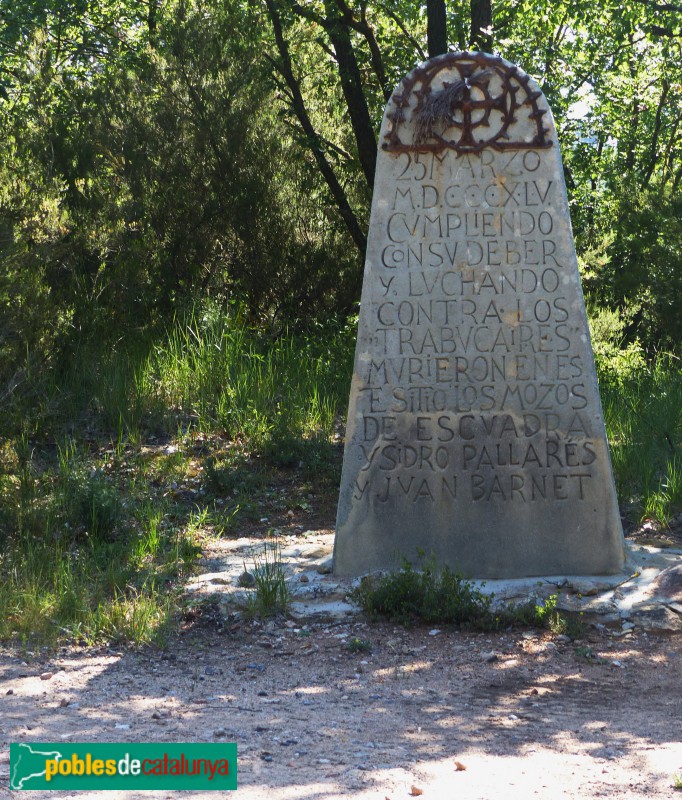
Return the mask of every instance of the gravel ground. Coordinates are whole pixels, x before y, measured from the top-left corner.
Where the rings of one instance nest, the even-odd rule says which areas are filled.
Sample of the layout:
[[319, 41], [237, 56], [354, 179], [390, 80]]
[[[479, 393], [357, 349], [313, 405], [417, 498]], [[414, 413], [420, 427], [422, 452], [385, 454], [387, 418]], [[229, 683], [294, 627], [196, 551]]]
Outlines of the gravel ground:
[[25, 661], [16, 652], [0, 651], [0, 798], [39, 798], [217, 798], [218, 792], [9, 792], [9, 742], [52, 741], [170, 742], [237, 741], [239, 788], [234, 796], [250, 800], [306, 800], [426, 798], [581, 798], [674, 798], [674, 774], [682, 775], [682, 691], [681, 638], [590, 629], [583, 641], [532, 631], [477, 635], [451, 629], [403, 628], [384, 623], [368, 624], [353, 616], [344, 621], [302, 624], [292, 619], [262, 624], [229, 620], [205, 607], [165, 651], [62, 650], [48, 659]]

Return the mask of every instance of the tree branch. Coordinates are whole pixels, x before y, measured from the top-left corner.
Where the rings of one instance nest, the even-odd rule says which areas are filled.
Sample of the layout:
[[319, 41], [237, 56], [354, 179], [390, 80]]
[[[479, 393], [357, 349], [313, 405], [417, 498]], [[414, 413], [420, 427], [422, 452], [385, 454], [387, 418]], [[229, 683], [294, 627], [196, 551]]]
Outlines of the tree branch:
[[662, 112], [664, 108], [671, 85], [665, 78], [662, 83], [663, 89], [659, 101], [657, 109], [651, 143], [648, 167], [642, 181], [642, 189], [645, 189], [648, 185], [654, 170], [657, 159], [658, 140], [660, 135], [662, 120]]
[[288, 45], [283, 33], [277, 0], [265, 0], [273, 29], [275, 40], [280, 56], [278, 70], [288, 85], [292, 98], [292, 106], [305, 135], [312, 153], [352, 238], [362, 255], [366, 248], [366, 238], [350, 205], [346, 195], [331, 165], [328, 161], [321, 146], [320, 138], [313, 126], [306, 108], [299, 84], [294, 74]]
[[414, 48], [422, 60], [426, 60], [427, 56], [423, 49], [418, 42], [407, 29], [402, 21], [392, 9], [382, 2], [378, 7], [384, 12], [395, 22], [409, 42]]

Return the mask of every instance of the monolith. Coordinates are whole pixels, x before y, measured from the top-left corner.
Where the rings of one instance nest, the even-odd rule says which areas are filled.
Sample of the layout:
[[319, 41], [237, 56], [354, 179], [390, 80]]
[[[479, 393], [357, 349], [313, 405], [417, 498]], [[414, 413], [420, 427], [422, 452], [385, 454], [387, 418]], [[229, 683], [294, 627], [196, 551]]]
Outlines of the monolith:
[[483, 53], [450, 53], [423, 63], [404, 78], [387, 105], [381, 129], [337, 519], [333, 572], [345, 576], [399, 567], [405, 558], [416, 563], [424, 554], [468, 577], [505, 578], [541, 575], [615, 573], [624, 565], [623, 537], [576, 258], [557, 135], [548, 104], [535, 82], [512, 63]]

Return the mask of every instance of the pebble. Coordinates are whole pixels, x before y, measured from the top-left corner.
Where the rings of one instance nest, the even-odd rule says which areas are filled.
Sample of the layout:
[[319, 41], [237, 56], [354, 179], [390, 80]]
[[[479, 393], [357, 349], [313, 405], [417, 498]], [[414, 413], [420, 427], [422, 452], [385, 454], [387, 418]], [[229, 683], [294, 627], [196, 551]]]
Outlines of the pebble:
[[51, 679], [54, 675], [54, 674], [55, 673], [47, 671], [49, 672], [45, 672], [40, 675], [40, 680], [46, 681]]
[[227, 734], [227, 733], [226, 729], [221, 727], [213, 731], [213, 738], [224, 738]]
[[14, 690], [13, 689], [9, 689], [6, 691], [6, 695], [12, 695], [14, 694]]
[[255, 586], [256, 581], [255, 576], [251, 573], [245, 570], [238, 578], [238, 585], [244, 588], [249, 588]]
[[439, 629], [433, 629], [429, 631], [429, 635], [431, 636], [435, 636], [441, 633], [441, 630]]
[[482, 654], [482, 660], [487, 663], [492, 663], [497, 661], [498, 657], [496, 653], [492, 652], [488, 653], [486, 653]]

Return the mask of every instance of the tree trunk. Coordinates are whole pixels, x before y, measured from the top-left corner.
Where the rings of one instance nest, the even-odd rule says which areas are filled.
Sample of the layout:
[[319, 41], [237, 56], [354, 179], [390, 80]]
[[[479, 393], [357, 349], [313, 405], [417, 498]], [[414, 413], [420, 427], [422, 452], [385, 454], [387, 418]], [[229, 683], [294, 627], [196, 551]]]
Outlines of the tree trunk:
[[362, 84], [362, 80], [353, 48], [348, 28], [341, 18], [338, 7], [332, 0], [325, 0], [328, 33], [336, 55], [341, 84], [357, 146], [360, 163], [368, 185], [371, 191], [374, 185], [374, 177], [377, 154], [377, 144]]
[[471, 10], [471, 30], [470, 45], [472, 50], [478, 50], [490, 53], [493, 47], [492, 30], [492, 11], [491, 0], [471, 0], [470, 8]]
[[446, 10], [445, 0], [427, 0], [427, 30], [428, 52], [430, 58], [446, 53], [448, 50], [448, 44]]

